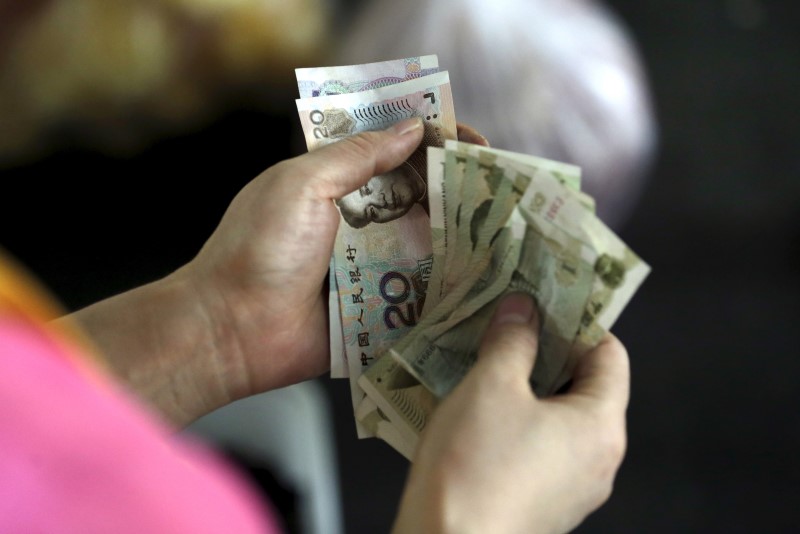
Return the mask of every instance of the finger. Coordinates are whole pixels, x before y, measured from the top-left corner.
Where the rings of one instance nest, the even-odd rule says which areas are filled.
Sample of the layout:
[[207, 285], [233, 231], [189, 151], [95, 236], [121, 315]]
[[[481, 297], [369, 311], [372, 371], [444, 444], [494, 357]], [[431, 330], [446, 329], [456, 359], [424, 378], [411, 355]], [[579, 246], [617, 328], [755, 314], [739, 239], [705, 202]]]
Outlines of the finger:
[[522, 293], [511, 293], [501, 300], [487, 329], [478, 352], [478, 361], [476, 365], [483, 368], [482, 372], [486, 372], [486, 367], [493, 367], [496, 371], [513, 380], [520, 380], [527, 384], [535, 362], [538, 344], [539, 318], [535, 303], [529, 295]]
[[489, 143], [487, 139], [471, 126], [461, 123], [457, 123], [457, 136], [459, 141], [476, 144], [488, 147]]
[[578, 364], [573, 377], [573, 384], [569, 391], [568, 395], [578, 395], [591, 398], [597, 401], [608, 403], [623, 409], [627, 407], [630, 393], [630, 377], [629, 360], [627, 351], [620, 341], [611, 334], [607, 334], [598, 346], [586, 353]]
[[338, 199], [362, 186], [372, 177], [395, 168], [408, 158], [421, 141], [423, 133], [423, 122], [418, 116], [400, 122], [385, 130], [360, 133], [327, 145], [295, 159], [302, 164], [302, 169], [308, 169], [303, 175], [314, 181], [313, 186], [315, 191], [327, 198]]

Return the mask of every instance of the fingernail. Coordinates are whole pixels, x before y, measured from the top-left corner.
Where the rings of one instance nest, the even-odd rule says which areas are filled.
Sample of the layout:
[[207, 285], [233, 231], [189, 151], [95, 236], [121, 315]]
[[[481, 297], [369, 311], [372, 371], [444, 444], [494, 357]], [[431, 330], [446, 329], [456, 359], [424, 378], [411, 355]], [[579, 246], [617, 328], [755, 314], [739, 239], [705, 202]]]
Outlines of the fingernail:
[[502, 299], [497, 308], [492, 322], [495, 324], [522, 324], [530, 322], [535, 312], [535, 305], [532, 297], [524, 293], [512, 293]]
[[414, 131], [422, 126], [422, 121], [420, 117], [411, 117], [413, 118], [406, 119], [400, 122], [393, 125], [390, 129], [395, 134], [402, 136]]

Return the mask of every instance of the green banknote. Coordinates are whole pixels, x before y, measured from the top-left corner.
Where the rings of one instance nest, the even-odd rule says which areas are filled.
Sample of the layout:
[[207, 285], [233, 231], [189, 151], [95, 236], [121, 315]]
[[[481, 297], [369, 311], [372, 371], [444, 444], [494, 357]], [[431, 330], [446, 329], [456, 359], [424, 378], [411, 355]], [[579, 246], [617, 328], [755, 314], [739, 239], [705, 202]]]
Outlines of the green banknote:
[[[446, 188], [448, 165], [454, 165], [464, 181], [488, 181], [498, 184], [486, 189], [494, 192], [487, 214], [494, 208], [503, 217], [477, 216], [473, 208], [470, 221], [456, 219], [459, 225], [471, 224], [473, 232], [456, 234], [458, 239], [446, 239], [447, 248], [468, 239], [475, 255], [457, 282], [443, 289], [441, 301], [427, 309], [418, 325], [388, 349], [393, 361], [384, 358], [360, 377], [362, 386], [386, 419], [402, 430], [407, 453], [409, 436], [422, 431], [438, 401], [449, 393], [472, 367], [484, 332], [501, 297], [512, 291], [525, 291], [537, 300], [541, 320], [539, 355], [531, 380], [534, 391], [541, 396], [552, 395], [568, 380], [580, 356], [597, 343], [609, 328], [651, 269], [594, 215], [593, 202], [587, 202], [586, 195], [578, 191], [575, 178], [565, 178], [564, 169], [556, 163], [460, 145], [458, 156], [438, 153], [428, 160], [445, 169], [436, 173]], [[490, 242], [489, 255], [475, 254], [482, 243]], [[433, 262], [448, 257], [439, 250]], [[463, 183], [460, 192], [471, 186]], [[500, 234], [497, 220], [503, 223]]]
[[448, 246], [448, 242], [454, 239], [453, 235], [447, 234], [454, 229], [448, 226], [446, 212], [453, 207], [448, 206], [446, 185], [444, 180], [445, 150], [439, 147], [428, 147], [427, 153], [428, 161], [428, 188], [430, 215], [430, 225], [432, 248], [432, 267], [427, 289], [425, 306], [422, 311], [423, 316], [426, 310], [436, 306], [441, 299], [445, 272], [445, 263]]

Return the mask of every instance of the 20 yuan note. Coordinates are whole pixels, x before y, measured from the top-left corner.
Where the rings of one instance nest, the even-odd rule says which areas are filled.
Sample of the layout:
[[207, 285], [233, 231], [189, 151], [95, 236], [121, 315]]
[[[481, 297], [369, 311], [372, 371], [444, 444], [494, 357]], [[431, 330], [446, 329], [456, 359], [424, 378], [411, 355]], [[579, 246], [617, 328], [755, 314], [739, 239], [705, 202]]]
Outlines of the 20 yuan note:
[[[422, 116], [425, 133], [420, 147], [397, 169], [371, 179], [361, 188], [337, 201], [341, 217], [334, 250], [335, 274], [346, 359], [348, 364], [354, 410], [365, 395], [356, 380], [368, 366], [381, 357], [391, 344], [416, 323], [423, 307], [432, 260], [427, 184], [427, 146], [444, 146], [445, 139], [456, 139], [456, 122], [447, 72], [441, 72], [374, 90], [348, 94], [323, 96], [296, 100], [308, 148], [312, 150], [363, 131], [383, 129], [406, 118]], [[359, 437], [370, 436], [365, 427], [358, 425]]]

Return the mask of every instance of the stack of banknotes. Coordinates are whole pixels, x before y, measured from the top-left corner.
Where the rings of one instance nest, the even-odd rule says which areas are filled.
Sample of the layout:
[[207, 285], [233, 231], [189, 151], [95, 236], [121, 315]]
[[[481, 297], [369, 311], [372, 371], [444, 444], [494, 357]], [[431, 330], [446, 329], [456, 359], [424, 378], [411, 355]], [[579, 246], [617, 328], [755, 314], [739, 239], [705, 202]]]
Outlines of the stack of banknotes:
[[607, 333], [651, 269], [595, 215], [593, 198], [580, 191], [581, 169], [571, 164], [458, 141], [448, 72], [440, 70], [435, 54], [359, 65], [296, 69], [300, 97], [296, 102], [309, 151], [362, 131], [382, 129], [414, 115], [423, 119], [425, 133], [421, 145], [400, 168], [372, 179], [361, 188], [336, 202], [342, 216], [329, 269], [331, 377], [349, 379], [358, 437], [380, 437], [409, 460], [435, 406], [457, 385], [473, 364], [484, 331], [500, 297], [519, 290], [533, 296], [539, 308], [541, 324], [539, 352], [531, 380], [532, 389], [540, 396], [552, 395], [567, 383], [579, 358]]

